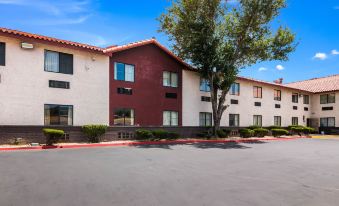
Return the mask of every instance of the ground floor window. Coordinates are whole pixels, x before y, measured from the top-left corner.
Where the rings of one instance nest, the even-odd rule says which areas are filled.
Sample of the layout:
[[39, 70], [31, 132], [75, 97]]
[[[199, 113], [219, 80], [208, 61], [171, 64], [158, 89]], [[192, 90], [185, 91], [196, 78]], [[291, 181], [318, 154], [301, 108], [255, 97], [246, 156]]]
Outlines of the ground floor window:
[[274, 126], [281, 126], [281, 116], [274, 116]]
[[229, 114], [229, 126], [232, 127], [238, 127], [239, 125], [239, 114]]
[[73, 125], [73, 106], [71, 105], [61, 105], [49, 104], [45, 104], [44, 107], [44, 119], [45, 125]]
[[178, 126], [178, 112], [174, 111], [164, 111], [163, 114], [163, 126]]
[[292, 117], [292, 125], [298, 125], [298, 117]]
[[123, 108], [119, 108], [114, 111], [114, 120], [113, 124], [115, 125], [122, 126], [129, 126], [134, 125], [134, 120], [135, 116], [134, 113], [134, 109]]
[[320, 126], [323, 127], [335, 127], [335, 117], [329, 117], [325, 118], [320, 118]]
[[254, 115], [253, 118], [253, 125], [256, 126], [260, 126], [261, 128], [262, 124], [262, 115]]
[[199, 125], [202, 126], [212, 126], [212, 113], [202, 112], [200, 112], [199, 115]]

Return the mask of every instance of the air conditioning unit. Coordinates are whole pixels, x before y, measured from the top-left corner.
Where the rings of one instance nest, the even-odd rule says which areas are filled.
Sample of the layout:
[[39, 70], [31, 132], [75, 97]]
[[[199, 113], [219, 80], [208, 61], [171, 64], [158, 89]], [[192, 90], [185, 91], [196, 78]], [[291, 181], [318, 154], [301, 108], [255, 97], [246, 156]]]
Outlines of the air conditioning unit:
[[24, 42], [21, 43], [21, 48], [26, 49], [33, 49], [34, 47], [34, 45], [30, 43]]

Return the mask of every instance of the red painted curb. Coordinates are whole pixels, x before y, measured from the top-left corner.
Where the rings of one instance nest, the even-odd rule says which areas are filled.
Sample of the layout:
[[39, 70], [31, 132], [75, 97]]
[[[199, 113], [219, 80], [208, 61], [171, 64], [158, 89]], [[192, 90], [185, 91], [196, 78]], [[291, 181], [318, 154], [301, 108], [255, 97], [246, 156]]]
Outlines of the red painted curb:
[[180, 144], [201, 143], [227, 143], [232, 142], [239, 143], [243, 142], [244, 143], [248, 142], [263, 141], [269, 141], [282, 140], [280, 141], [288, 140], [292, 140], [302, 138], [310, 138], [306, 136], [300, 136], [302, 137], [284, 138], [263, 138], [249, 139], [227, 140], [175, 140], [153, 141], [131, 142], [116, 143], [98, 144], [100, 143], [92, 144], [71, 145], [55, 146], [46, 146], [24, 147], [1, 148], [0, 147], [0, 151], [5, 151], [26, 150], [34, 150], [55, 149], [61, 149], [66, 148], [64, 149], [77, 148], [83, 148], [104, 147], [126, 146], [148, 145], [161, 144]]

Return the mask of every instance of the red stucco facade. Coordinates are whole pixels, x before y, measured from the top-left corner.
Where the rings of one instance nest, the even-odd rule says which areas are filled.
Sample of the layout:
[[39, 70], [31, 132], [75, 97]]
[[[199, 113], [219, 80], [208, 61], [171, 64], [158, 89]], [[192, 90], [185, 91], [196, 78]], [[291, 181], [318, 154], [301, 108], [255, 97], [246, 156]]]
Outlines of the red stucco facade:
[[[182, 126], [182, 70], [185, 66], [166, 53], [156, 45], [152, 44], [149, 44], [115, 53], [113, 53], [110, 59], [110, 110], [110, 125], [114, 125], [114, 110], [121, 108], [125, 108], [134, 109], [135, 125], [146, 126], [162, 126], [163, 122], [163, 111], [177, 111], [179, 120], [178, 125]], [[114, 79], [114, 62], [117, 62], [134, 65], [135, 67], [134, 82], [118, 81]], [[178, 75], [178, 87], [175, 88], [163, 86], [163, 71], [176, 72]], [[132, 95], [118, 94], [117, 89], [118, 87], [128, 88], [132, 88]], [[168, 98], [164, 97], [166, 93], [177, 93], [177, 99]]]

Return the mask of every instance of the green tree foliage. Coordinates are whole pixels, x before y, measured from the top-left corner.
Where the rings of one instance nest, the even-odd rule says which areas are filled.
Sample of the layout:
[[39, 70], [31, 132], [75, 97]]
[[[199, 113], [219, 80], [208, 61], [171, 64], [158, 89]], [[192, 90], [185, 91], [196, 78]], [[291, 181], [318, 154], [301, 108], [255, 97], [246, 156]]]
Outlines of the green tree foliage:
[[160, 25], [160, 31], [166, 33], [173, 44], [173, 48], [177, 55], [192, 65], [200, 73], [201, 77], [209, 80], [211, 91], [211, 100], [213, 112], [214, 131], [219, 130], [221, 117], [224, 112], [228, 107], [225, 103], [226, 95], [230, 88], [231, 84], [235, 81], [240, 69], [262, 61], [275, 60], [288, 60], [288, 54], [294, 50], [296, 46], [294, 42], [295, 35], [286, 27], [280, 26], [276, 29], [271, 28], [271, 23], [279, 14], [280, 10], [286, 6], [285, 0], [239, 0], [239, 4], [229, 4], [227, 0], [177, 0], [172, 2], [172, 6], [168, 8], [166, 12], [159, 17]]

